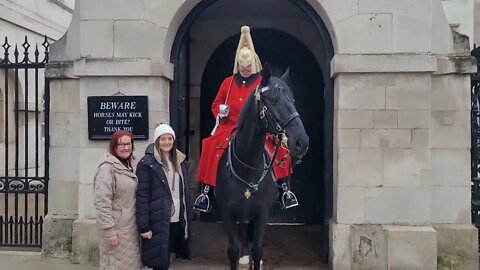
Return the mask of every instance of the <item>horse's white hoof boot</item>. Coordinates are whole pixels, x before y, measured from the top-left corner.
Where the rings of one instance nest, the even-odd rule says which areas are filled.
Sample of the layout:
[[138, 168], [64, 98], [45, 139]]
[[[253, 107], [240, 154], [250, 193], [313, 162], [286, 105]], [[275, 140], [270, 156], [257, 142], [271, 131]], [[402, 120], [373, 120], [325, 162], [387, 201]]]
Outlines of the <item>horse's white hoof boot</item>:
[[242, 256], [239, 260], [239, 269], [242, 270], [246, 270], [250, 269], [250, 261], [249, 256]]

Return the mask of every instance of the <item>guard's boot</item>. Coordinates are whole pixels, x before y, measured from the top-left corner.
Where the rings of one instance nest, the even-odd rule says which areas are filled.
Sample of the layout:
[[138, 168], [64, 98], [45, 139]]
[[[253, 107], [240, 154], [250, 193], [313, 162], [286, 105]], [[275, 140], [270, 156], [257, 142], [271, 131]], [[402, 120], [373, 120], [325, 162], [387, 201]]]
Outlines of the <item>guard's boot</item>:
[[196, 198], [194, 204], [193, 209], [196, 210], [207, 213], [211, 211], [212, 207], [208, 193], [210, 189], [210, 187], [209, 185], [205, 185], [205, 186], [202, 193]]
[[299, 205], [298, 202], [296, 195], [291, 191], [290, 191], [285, 179], [284, 181], [282, 178], [281, 183], [281, 187], [283, 191], [283, 193], [281, 197], [281, 202], [283, 206], [284, 209], [286, 209], [294, 207]]

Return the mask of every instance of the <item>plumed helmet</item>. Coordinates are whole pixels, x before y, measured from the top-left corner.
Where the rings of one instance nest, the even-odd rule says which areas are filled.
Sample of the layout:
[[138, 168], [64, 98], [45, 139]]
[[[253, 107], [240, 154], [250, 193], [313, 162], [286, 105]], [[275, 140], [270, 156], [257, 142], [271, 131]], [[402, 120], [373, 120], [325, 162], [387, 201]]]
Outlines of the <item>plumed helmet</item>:
[[244, 66], [252, 65], [252, 74], [258, 73], [262, 69], [260, 60], [257, 54], [256, 54], [252, 39], [250, 33], [250, 28], [247, 26], [242, 26], [241, 33], [238, 46], [237, 47], [233, 72], [233, 74], [238, 73], [238, 69], [237, 65]]

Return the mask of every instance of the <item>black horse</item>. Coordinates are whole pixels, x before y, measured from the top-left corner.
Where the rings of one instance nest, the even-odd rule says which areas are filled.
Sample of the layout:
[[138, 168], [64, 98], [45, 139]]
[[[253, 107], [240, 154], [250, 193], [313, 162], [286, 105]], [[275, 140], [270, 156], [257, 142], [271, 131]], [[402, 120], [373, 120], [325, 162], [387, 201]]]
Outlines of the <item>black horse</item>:
[[218, 178], [215, 194], [217, 203], [225, 229], [228, 235], [229, 246], [227, 251], [231, 269], [237, 269], [240, 251], [235, 242], [235, 236], [238, 222], [238, 235], [242, 243], [240, 266], [249, 268], [249, 254], [253, 258], [253, 268], [256, 270], [260, 269], [263, 252], [263, 239], [269, 215], [269, 210], [277, 199], [278, 189], [271, 167], [273, 163], [266, 155], [264, 150], [265, 138], [267, 133], [273, 134], [283, 142], [276, 147], [287, 147], [293, 162], [300, 160], [306, 152], [309, 144], [309, 139], [295, 106], [292, 92], [290, 86], [288, 69], [280, 79], [271, 75], [267, 67], [261, 71], [262, 79], [261, 84], [251, 93], [242, 110], [234, 137], [232, 138], [219, 163], [217, 174]]

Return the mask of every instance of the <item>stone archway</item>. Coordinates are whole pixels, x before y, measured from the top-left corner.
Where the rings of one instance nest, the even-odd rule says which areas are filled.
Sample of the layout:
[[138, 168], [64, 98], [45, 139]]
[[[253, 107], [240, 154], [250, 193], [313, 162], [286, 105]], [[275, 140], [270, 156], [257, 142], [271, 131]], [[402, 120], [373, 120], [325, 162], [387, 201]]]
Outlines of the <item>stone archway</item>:
[[[183, 99], [190, 90], [180, 86], [183, 85], [192, 85], [193, 93], [198, 96], [198, 85], [200, 85], [202, 74], [197, 72], [205, 68], [208, 58], [220, 43], [238, 32], [239, 25], [246, 23], [254, 27], [264, 27], [283, 31], [297, 38], [308, 47], [321, 67], [321, 75], [325, 83], [324, 87], [325, 107], [324, 114], [328, 121], [324, 121], [323, 129], [325, 133], [323, 137], [325, 147], [324, 162], [324, 173], [321, 177], [326, 180], [323, 189], [329, 191], [323, 196], [325, 205], [331, 206], [332, 196], [332, 180], [333, 108], [333, 84], [330, 78], [330, 61], [333, 56], [333, 45], [325, 24], [311, 5], [305, 2], [291, 1], [276, 2], [276, 9], [269, 14], [247, 13], [258, 4], [254, 1], [245, 1], [244, 7], [226, 13], [229, 1], [204, 1], [206, 2], [191, 8], [191, 12], [184, 19], [182, 24], [178, 27], [178, 31], [172, 44], [170, 59], [174, 66], [174, 72], [176, 80], [172, 81], [170, 92], [170, 117], [172, 125], [190, 125], [180, 120], [186, 118], [180, 114], [190, 110], [185, 108], [185, 103], [176, 102]], [[197, 54], [189, 53], [196, 59], [191, 63], [180, 62], [185, 60], [185, 46], [193, 50], [197, 50]], [[288, 18], [283, 21], [270, 17], [275, 11]], [[194, 36], [209, 28], [208, 41], [201, 36]], [[267, 1], [256, 9], [263, 10], [274, 5]], [[185, 76], [181, 67], [192, 70], [192, 74]], [[202, 43], [202, 51], [200, 54], [195, 44]], [[325, 217], [331, 216], [331, 209], [325, 209]], [[306, 32], [298, 33], [298, 28], [311, 29]], [[193, 137], [193, 143], [199, 143], [199, 137]], [[187, 38], [193, 41], [188, 44], [184, 43]], [[199, 126], [190, 126], [190, 130], [199, 128]], [[264, 14], [267, 24], [261, 20]], [[170, 45], [167, 34], [166, 46]], [[199, 156], [198, 148], [193, 154]], [[297, 21], [293, 25], [286, 22]], [[214, 25], [222, 25], [217, 30]], [[216, 14], [222, 14], [218, 19]], [[176, 14], [183, 14], [179, 10]]]
[[[202, 101], [204, 95], [215, 92], [218, 85], [204, 86], [212, 89], [204, 89], [203, 82], [213, 79], [204, 77], [207, 69], [218, 73], [213, 76], [218, 80], [231, 73], [232, 60], [221, 59], [222, 65], [212, 69], [208, 67], [209, 60], [224, 43], [236, 46], [238, 30], [242, 24], [248, 24], [252, 29], [252, 35], [256, 35], [254, 30], [265, 31], [265, 35], [254, 37], [254, 42], [261, 59], [276, 61], [278, 56], [267, 56], [275, 42], [289, 42], [295, 46], [303, 46], [318, 67], [314, 75], [321, 81], [314, 91], [318, 94], [319, 108], [310, 102], [305, 108], [309, 108], [305, 114], [318, 115], [318, 136], [313, 139], [316, 143], [317, 156], [313, 157], [316, 161], [308, 166], [321, 168], [310, 180], [319, 184], [305, 189], [318, 191], [318, 193], [307, 192], [304, 197], [315, 197], [314, 201], [304, 203], [321, 209], [310, 208], [303, 213], [315, 212], [317, 216], [305, 214], [301, 219], [298, 214], [279, 213], [291, 217], [277, 219], [277, 221], [322, 223], [326, 224], [332, 213], [332, 183], [333, 111], [333, 84], [330, 78], [330, 61], [333, 56], [333, 46], [323, 21], [309, 4], [287, 1], [266, 1], [256, 8], [263, 10], [276, 4], [274, 11], [262, 14], [247, 11], [259, 4], [254, 1], [243, 1], [234, 12], [227, 10], [232, 1], [208, 1], [194, 7], [189, 15], [185, 17], [176, 34], [171, 50], [170, 59], [174, 66], [174, 77], [170, 91], [170, 121], [180, 133], [185, 135], [179, 145], [190, 154], [189, 159], [194, 162], [199, 158], [201, 133], [206, 133], [200, 122], [208, 116], [199, 117], [203, 107], [208, 107], [212, 100]], [[320, 233], [317, 251], [327, 252], [328, 243], [326, 230]], [[272, 15], [277, 12], [288, 18], [283, 20]], [[286, 37], [292, 37], [297, 43], [288, 41]], [[280, 39], [274, 33], [283, 33]], [[291, 20], [296, 21], [293, 25], [287, 23]], [[305, 30], [301, 33], [297, 31], [300, 27]], [[264, 15], [268, 23], [261, 20]], [[310, 93], [304, 92], [303, 99]], [[288, 53], [287, 49], [281, 53]], [[319, 255], [326, 257], [326, 253]], [[299, 185], [302, 186], [301, 179]]]

